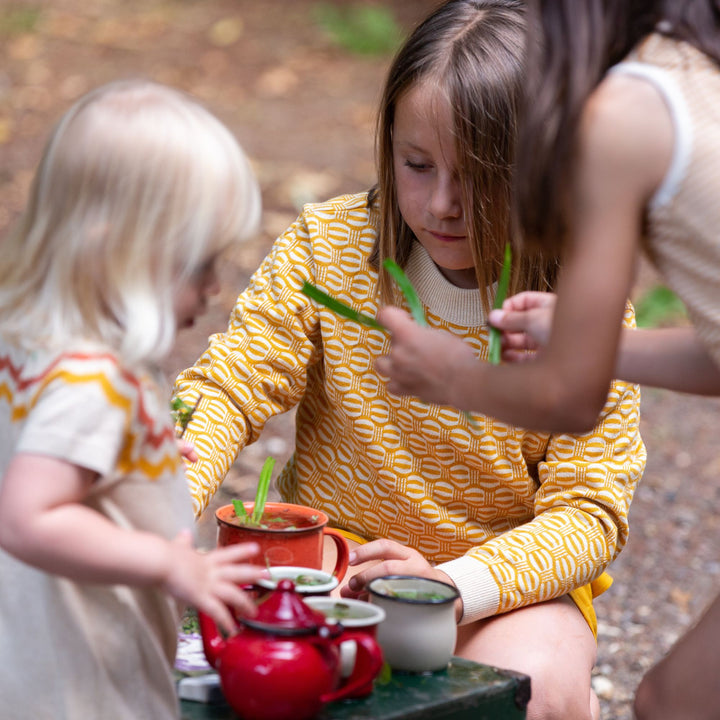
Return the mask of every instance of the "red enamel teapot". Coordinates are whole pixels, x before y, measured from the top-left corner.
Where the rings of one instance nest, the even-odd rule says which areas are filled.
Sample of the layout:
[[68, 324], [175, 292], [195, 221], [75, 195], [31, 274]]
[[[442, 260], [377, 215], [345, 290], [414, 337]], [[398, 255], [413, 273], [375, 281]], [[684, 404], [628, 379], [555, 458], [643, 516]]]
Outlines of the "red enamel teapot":
[[[295, 591], [293, 581], [285, 579], [260, 603], [255, 618], [240, 618], [241, 630], [235, 635], [225, 638], [209, 616], [199, 612], [199, 619], [205, 653], [209, 662], [218, 672], [223, 693], [231, 707], [244, 720], [308, 720], [314, 717], [326, 703], [351, 696], [376, 677], [382, 667], [382, 653], [374, 638], [365, 633], [345, 630], [340, 623], [327, 623], [324, 615], [308, 607]], [[357, 644], [357, 653], [366, 653], [369, 662], [355, 664], [366, 668], [356, 672], [340, 687], [340, 643], [353, 639]]]

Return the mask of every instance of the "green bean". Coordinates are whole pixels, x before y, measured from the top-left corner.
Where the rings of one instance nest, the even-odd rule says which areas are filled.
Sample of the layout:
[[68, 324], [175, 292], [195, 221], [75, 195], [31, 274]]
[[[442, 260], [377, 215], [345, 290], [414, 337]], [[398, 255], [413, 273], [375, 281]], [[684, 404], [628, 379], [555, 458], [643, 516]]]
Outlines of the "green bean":
[[416, 292], [406, 274], [395, 261], [390, 258], [386, 258], [383, 263], [384, 267], [394, 279], [404, 296], [409, 307], [412, 316], [416, 323], [421, 326], [427, 326], [427, 322], [424, 313], [423, 306]]
[[306, 281], [303, 285], [302, 292], [307, 296], [331, 310], [342, 317], [352, 320], [361, 324], [372, 328], [384, 330], [384, 326], [374, 318], [358, 311], [341, 301], [327, 294], [312, 284]]
[[[498, 284], [497, 291], [493, 306], [493, 310], [501, 308], [506, 298], [509, 285], [510, 274], [512, 258], [512, 252], [510, 243], [505, 243], [504, 260]], [[501, 331], [494, 327], [490, 327], [489, 332], [488, 358], [490, 363], [499, 365], [501, 357]]]

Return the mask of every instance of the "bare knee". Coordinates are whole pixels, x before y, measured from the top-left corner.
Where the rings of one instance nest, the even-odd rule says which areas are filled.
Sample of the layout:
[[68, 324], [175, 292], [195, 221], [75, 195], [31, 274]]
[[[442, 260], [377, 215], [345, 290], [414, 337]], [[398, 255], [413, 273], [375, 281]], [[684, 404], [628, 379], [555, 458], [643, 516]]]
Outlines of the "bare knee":
[[591, 687], [591, 673], [596, 654], [595, 639], [583, 616], [570, 598], [559, 598], [520, 609], [459, 628], [456, 654], [474, 661], [497, 667], [511, 669], [529, 676], [531, 681], [531, 697], [527, 712], [527, 720], [599, 720], [599, 707]]
[[538, 666], [529, 668], [528, 673], [531, 679], [531, 700], [528, 706], [527, 720], [599, 720], [599, 705], [590, 685], [589, 676], [586, 682], [573, 682], [560, 676], [555, 666], [544, 663]]

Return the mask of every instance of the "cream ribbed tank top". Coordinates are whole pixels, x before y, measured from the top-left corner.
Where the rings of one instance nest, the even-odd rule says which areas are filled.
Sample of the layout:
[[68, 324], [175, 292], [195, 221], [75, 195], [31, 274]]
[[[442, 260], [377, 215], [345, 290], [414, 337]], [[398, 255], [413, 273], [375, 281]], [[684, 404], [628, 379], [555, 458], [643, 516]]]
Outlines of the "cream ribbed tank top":
[[627, 59], [611, 70], [644, 78], [655, 86], [663, 97], [670, 111], [675, 131], [675, 143], [672, 160], [665, 178], [648, 206], [648, 254], [666, 283], [684, 302], [697, 333], [720, 366], [720, 68], [707, 56], [689, 44], [653, 33]]

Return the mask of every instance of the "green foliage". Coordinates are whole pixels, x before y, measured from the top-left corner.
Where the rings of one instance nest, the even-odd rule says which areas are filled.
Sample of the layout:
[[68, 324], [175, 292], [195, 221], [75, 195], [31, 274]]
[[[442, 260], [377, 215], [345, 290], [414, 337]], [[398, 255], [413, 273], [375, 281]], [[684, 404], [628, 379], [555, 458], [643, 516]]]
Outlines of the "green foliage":
[[313, 7], [314, 20], [337, 45], [352, 53], [371, 56], [381, 56], [394, 52], [402, 38], [402, 32], [390, 9], [379, 5], [356, 2], [344, 8], [322, 1]]
[[246, 510], [242, 501], [238, 499], [232, 499], [231, 503], [232, 502], [236, 516], [242, 519], [246, 524], [249, 520], [249, 516]]
[[268, 495], [275, 459], [271, 457], [267, 457], [261, 470], [254, 503], [252, 515], [249, 516], [241, 500], [235, 499], [231, 501], [233, 505], [236, 517], [245, 525], [257, 527], [266, 527], [260, 523], [263, 515]]
[[0, 9], [0, 36], [9, 37], [20, 35], [32, 32], [36, 27], [40, 18], [41, 12], [40, 8], [27, 6], [12, 6]]
[[263, 514], [268, 494], [273, 469], [275, 462], [275, 458], [267, 457], [261, 470], [251, 520], [253, 525], [259, 525]]
[[171, 415], [175, 423], [180, 426], [180, 430], [179, 437], [182, 438], [193, 415], [202, 397], [201, 393], [195, 402], [192, 406], [185, 402], [178, 396], [174, 396], [171, 401]]
[[181, 632], [185, 634], [200, 634], [199, 622], [196, 609], [192, 607], [187, 607], [181, 619]]
[[663, 285], [656, 285], [639, 297], [635, 303], [636, 319], [638, 327], [655, 327], [673, 324], [687, 317], [684, 305], [674, 292]]

